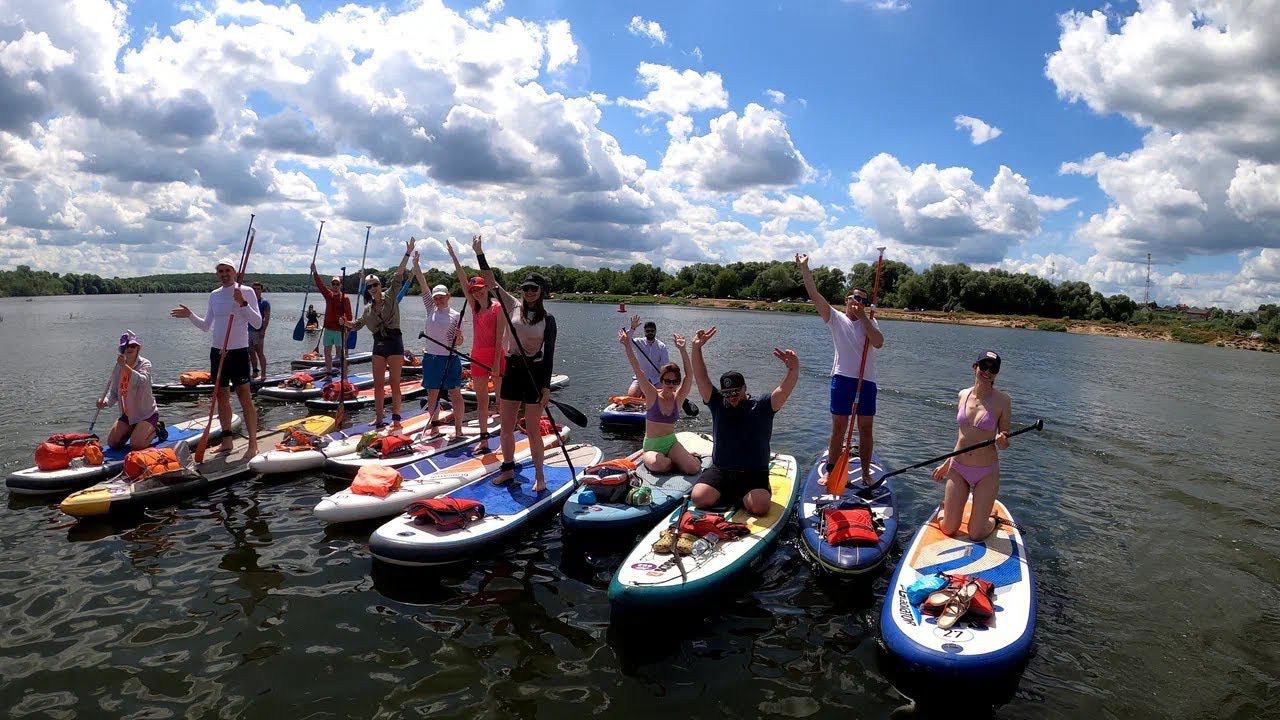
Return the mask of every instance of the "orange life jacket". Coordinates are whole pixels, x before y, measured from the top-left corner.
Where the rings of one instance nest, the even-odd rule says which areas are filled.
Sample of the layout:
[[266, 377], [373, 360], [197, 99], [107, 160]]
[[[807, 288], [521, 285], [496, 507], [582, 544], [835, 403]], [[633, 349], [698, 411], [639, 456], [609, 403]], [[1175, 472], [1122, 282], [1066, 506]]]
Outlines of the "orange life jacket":
[[351, 486], [351, 492], [355, 494], [386, 497], [401, 487], [403, 479], [397, 470], [388, 466], [372, 464], [361, 466]]
[[335, 401], [339, 400], [340, 387], [345, 400], [352, 400], [356, 399], [358, 392], [357, 388], [349, 381], [332, 382], [323, 389], [323, 399], [329, 401]]

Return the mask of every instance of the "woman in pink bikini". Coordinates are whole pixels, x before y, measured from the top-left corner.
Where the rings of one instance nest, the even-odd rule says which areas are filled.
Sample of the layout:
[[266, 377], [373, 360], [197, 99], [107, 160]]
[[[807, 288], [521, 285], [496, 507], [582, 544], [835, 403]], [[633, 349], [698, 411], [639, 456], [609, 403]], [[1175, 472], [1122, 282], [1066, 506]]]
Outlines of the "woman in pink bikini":
[[972, 494], [971, 520], [968, 527], [969, 537], [975, 541], [984, 540], [996, 527], [991, 515], [999, 487], [999, 462], [997, 448], [1003, 450], [1009, 447], [1008, 435], [1011, 413], [1011, 396], [993, 387], [1002, 360], [997, 353], [987, 350], [973, 362], [974, 385], [959, 392], [957, 420], [959, 431], [956, 449], [994, 439], [997, 443], [949, 459], [933, 471], [933, 480], [945, 483], [942, 514], [939, 520], [941, 531], [950, 537], [958, 533], [967, 499]]

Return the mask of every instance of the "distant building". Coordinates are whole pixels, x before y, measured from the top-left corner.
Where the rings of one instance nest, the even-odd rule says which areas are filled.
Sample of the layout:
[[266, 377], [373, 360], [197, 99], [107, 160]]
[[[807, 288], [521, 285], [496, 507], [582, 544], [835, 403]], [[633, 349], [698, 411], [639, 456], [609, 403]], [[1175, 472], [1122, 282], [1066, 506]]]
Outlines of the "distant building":
[[1175, 309], [1182, 313], [1187, 319], [1208, 319], [1211, 310], [1205, 308], [1191, 307], [1184, 304], [1179, 304]]

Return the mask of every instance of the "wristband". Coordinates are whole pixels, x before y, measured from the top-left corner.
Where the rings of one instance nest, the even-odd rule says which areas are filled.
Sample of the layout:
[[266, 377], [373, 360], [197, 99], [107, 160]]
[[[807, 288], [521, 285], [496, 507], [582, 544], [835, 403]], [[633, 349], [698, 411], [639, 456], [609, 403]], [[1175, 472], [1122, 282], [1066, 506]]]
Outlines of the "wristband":
[[486, 271], [490, 269], [485, 256], [482, 252], [476, 255], [479, 266], [479, 270]]

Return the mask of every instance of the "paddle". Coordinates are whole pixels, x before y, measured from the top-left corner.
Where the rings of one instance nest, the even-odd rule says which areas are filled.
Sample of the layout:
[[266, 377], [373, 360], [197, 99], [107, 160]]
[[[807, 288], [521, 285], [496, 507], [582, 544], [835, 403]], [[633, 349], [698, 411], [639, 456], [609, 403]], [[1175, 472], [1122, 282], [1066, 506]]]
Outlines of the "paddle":
[[[345, 388], [347, 380], [347, 352], [349, 341], [340, 343], [338, 347], [340, 369], [338, 397], [339, 403], [338, 411], [335, 415], [335, 425], [340, 429], [345, 418]], [[341, 282], [340, 287], [345, 294], [345, 266], [341, 267]], [[355, 333], [348, 330], [349, 337], [354, 337]]]
[[[221, 346], [218, 366], [215, 375], [213, 393], [211, 400], [209, 414], [202, 434], [194, 455], [196, 464], [204, 463], [204, 456], [208, 446], [213, 417], [217, 407], [221, 380], [223, 373], [232, 326], [234, 322], [234, 310], [228, 316], [227, 326]], [[256, 233], [252, 228], [256, 214], [252, 214], [244, 245], [235, 282], [237, 288], [241, 285]]]
[[[293, 331], [293, 337], [294, 341], [301, 341], [305, 338], [306, 311], [308, 306], [309, 292], [309, 284], [308, 288], [304, 295], [304, 299], [300, 316], [296, 325]], [[313, 253], [313, 257], [311, 265], [314, 266], [318, 251], [325, 221], [321, 221]]]
[[[682, 404], [682, 408], [685, 414], [690, 417], [697, 417], [700, 411], [686, 396]], [[655, 370], [661, 374], [661, 369], [657, 367], [656, 363], [642, 350], [638, 353], [644, 357]], [[638, 345], [638, 342], [632, 337], [631, 342]]]
[[[838, 497], [843, 494], [847, 486], [849, 465], [852, 446], [852, 438], [858, 424], [858, 407], [866, 364], [871, 342], [868, 334], [864, 342], [852, 407], [853, 413], [850, 419], [841, 453], [827, 474], [827, 488], [830, 493]], [[878, 295], [883, 265], [883, 258], [885, 247], [880, 247], [871, 300], [871, 308], [873, 308]], [[868, 314], [873, 310], [867, 309]]]
[[[367, 255], [367, 251], [371, 226], [366, 226], [366, 235], [362, 255], [360, 273], [360, 281], [358, 285], [356, 309], [353, 317], [359, 317], [360, 304], [364, 293], [364, 266]], [[346, 342], [347, 349], [355, 349], [357, 342], [357, 332], [351, 332], [348, 336]], [[343, 287], [345, 293], [345, 280]]]
[[[549, 404], [554, 404], [571, 422], [580, 427], [587, 427], [587, 416], [575, 407], [550, 397]], [[490, 366], [476, 360], [469, 355], [455, 348], [450, 348], [444, 344], [421, 333], [419, 337], [449, 350], [454, 354], [486, 370], [493, 370]], [[420, 400], [420, 406], [425, 408], [426, 400]]]
[[[857, 490], [857, 494], [864, 495], [883, 484], [888, 478], [944, 460], [952, 457], [995, 444], [997, 440], [993, 439], [965, 447], [885, 474], [873, 484]], [[1034, 423], [1010, 433], [1005, 438], [1010, 438], [1034, 430], [1042, 430], [1044, 425], [1043, 419], [1039, 419]]]
[[[93, 430], [97, 420], [99, 418], [102, 408], [98, 406], [88, 427], [88, 433], [93, 435]], [[100, 398], [104, 398], [109, 393], [114, 375], [114, 368], [112, 372], [109, 376], [108, 381]]]

